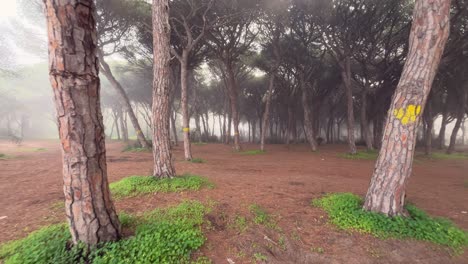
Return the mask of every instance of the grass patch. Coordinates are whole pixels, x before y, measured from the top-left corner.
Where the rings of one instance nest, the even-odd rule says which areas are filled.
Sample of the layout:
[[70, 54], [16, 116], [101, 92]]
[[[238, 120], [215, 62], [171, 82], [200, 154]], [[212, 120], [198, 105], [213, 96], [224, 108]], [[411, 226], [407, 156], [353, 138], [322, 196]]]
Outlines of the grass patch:
[[257, 224], [279, 231], [281, 231], [277, 224], [271, 215], [267, 213], [265, 209], [262, 207], [256, 204], [252, 204], [249, 208], [250, 212], [254, 215], [254, 222]]
[[[5, 244], [0, 247], [0, 259], [6, 264], [43, 264], [54, 263], [58, 264], [79, 263], [93, 263], [97, 264], [112, 263], [190, 263], [191, 254], [202, 246], [206, 239], [201, 230], [205, 214], [211, 210], [199, 202], [189, 201], [174, 207], [163, 209], [158, 209], [140, 216], [133, 216], [121, 213], [120, 217], [123, 226], [128, 225], [135, 225], [135, 236], [115, 242], [104, 243], [90, 249], [82, 245], [68, 247], [71, 236], [65, 224], [55, 225], [43, 228], [31, 234], [26, 238]], [[205, 261], [200, 263], [209, 263]]]
[[44, 152], [48, 150], [45, 148], [33, 148], [25, 147], [21, 147], [17, 149], [17, 151], [22, 152]]
[[7, 155], [2, 153], [0, 153], [0, 160], [5, 160], [13, 158], [12, 157], [12, 156]]
[[253, 156], [254, 155], [259, 155], [267, 153], [265, 152], [267, 151], [257, 150], [248, 150], [250, 151], [245, 151], [239, 152], [240, 154], [245, 155], [249, 155]]
[[236, 216], [228, 225], [228, 227], [237, 231], [240, 233], [243, 233], [248, 227], [248, 223], [246, 218], [242, 216], [238, 215], [236, 215]]
[[433, 153], [429, 156], [425, 156], [430, 159], [443, 160], [461, 160], [468, 159], [468, 154], [464, 153], [454, 153], [449, 155], [449, 154], [437, 152], [435, 153]]
[[140, 153], [147, 153], [152, 152], [152, 150], [148, 148], [144, 148], [131, 146], [129, 146], [125, 147], [122, 151], [123, 152]]
[[355, 154], [353, 155], [349, 153], [343, 153], [338, 155], [339, 157], [347, 159], [358, 160], [373, 160], [377, 159], [379, 152], [376, 150], [369, 150], [365, 151], [359, 151]]
[[366, 211], [362, 209], [363, 201], [360, 197], [349, 193], [332, 194], [319, 199], [313, 200], [312, 204], [322, 208], [329, 214], [330, 222], [342, 229], [349, 230], [353, 230], [364, 233], [368, 233], [380, 238], [411, 238], [428, 241], [438, 244], [450, 247], [457, 253], [463, 252], [463, 248], [468, 245], [468, 233], [460, 229], [447, 219], [430, 217], [423, 211], [412, 205], [407, 205], [406, 208], [409, 213], [410, 217], [388, 217], [382, 214], [375, 213]]
[[208, 143], [200, 142], [197, 142], [193, 143], [193, 145], [198, 146], [203, 146], [208, 145]]
[[188, 190], [195, 191], [205, 187], [211, 188], [215, 186], [205, 178], [198, 176], [189, 174], [171, 179], [158, 179], [152, 176], [132, 176], [110, 184], [110, 189], [112, 193], [116, 198], [131, 197], [146, 194], [162, 192], [162, 193], [177, 192]]
[[199, 158], [194, 158], [189, 162], [197, 164], [202, 164], [207, 162], [203, 159]]

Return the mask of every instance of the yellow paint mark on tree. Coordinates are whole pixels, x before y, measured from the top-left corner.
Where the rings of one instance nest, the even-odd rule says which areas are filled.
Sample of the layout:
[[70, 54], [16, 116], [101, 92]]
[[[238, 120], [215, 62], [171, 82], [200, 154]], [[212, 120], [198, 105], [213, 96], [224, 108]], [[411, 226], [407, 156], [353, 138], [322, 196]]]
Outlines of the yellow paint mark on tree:
[[187, 128], [183, 128], [183, 132], [190, 132], [190, 128], [186, 127]]
[[394, 109], [394, 116], [401, 121], [402, 124], [404, 125], [416, 122], [417, 117], [421, 114], [421, 106], [419, 105], [409, 105], [405, 108]]

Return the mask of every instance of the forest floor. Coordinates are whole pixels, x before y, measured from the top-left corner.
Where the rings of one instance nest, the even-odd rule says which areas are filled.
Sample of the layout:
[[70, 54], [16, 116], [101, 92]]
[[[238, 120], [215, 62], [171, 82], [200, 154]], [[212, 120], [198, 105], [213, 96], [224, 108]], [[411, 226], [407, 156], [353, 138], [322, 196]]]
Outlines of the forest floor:
[[[339, 230], [327, 222], [327, 217], [323, 210], [311, 206], [311, 200], [332, 192], [350, 192], [363, 196], [367, 190], [374, 164], [374, 160], [350, 160], [338, 157], [340, 153], [346, 153], [346, 145], [323, 145], [318, 153], [311, 153], [305, 145], [268, 145], [266, 153], [258, 155], [244, 155], [234, 152], [230, 146], [219, 144], [193, 146], [194, 157], [204, 159], [206, 163], [196, 164], [183, 161], [183, 152], [181, 146], [175, 148], [177, 174], [189, 173], [204, 176], [215, 184], [216, 188], [190, 192], [149, 195], [118, 200], [116, 204], [117, 210], [135, 213], [176, 204], [184, 200], [197, 200], [214, 204], [214, 208], [206, 218], [212, 223], [205, 228], [207, 241], [200, 252], [216, 263], [249, 263], [253, 261], [275, 263], [468, 263], [468, 253], [456, 256], [448, 249], [426, 242], [390, 239], [381, 240], [368, 235]], [[0, 160], [0, 243], [19, 238], [45, 225], [62, 222], [64, 218], [61, 167], [61, 155], [58, 141], [26, 141], [20, 148], [7, 141], [0, 141], [0, 152], [10, 157]], [[407, 191], [407, 200], [432, 215], [449, 218], [463, 229], [468, 230], [468, 160], [433, 160], [417, 157]], [[107, 146], [109, 180], [113, 182], [132, 175], [150, 175], [152, 168], [152, 153], [122, 153], [123, 143], [109, 142]], [[253, 223], [253, 216], [249, 209], [254, 204], [261, 206], [273, 219], [271, 225], [263, 226]], [[255, 149], [256, 145], [245, 145], [244, 149]]]

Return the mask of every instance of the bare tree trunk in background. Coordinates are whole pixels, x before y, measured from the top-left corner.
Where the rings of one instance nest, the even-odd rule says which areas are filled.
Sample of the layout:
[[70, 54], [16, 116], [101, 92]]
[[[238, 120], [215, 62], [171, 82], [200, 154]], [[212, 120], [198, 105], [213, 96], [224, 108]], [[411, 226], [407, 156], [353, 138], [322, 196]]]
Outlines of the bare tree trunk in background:
[[99, 58], [101, 71], [104, 75], [109, 81], [116, 91], [118, 95], [122, 105], [129, 116], [132, 124], [135, 130], [138, 141], [143, 148], [149, 148], [151, 147], [144, 135], [136, 115], [131, 106], [130, 101], [123, 87], [122, 86], [113, 75], [109, 65], [105, 62], [104, 57], [102, 51], [98, 51]]
[[232, 116], [230, 112], [228, 115], [228, 124], [226, 138], [226, 144], [230, 144], [231, 140], [232, 123]]
[[466, 127], [465, 123], [466, 119], [463, 119], [462, 126], [461, 125], [462, 133], [462, 143], [463, 147], [465, 145], [466, 131]]
[[101, 242], [112, 241], [120, 238], [120, 224], [110, 194], [107, 177], [105, 138], [103, 121], [100, 105], [100, 85], [98, 60], [96, 56], [97, 48], [95, 17], [95, 5], [93, 0], [83, 0], [78, 3], [71, 0], [45, 0], [49, 41], [49, 58], [50, 80], [53, 88], [54, 98], [58, 122], [59, 136], [61, 141], [63, 161], [63, 177], [66, 213], [74, 243], [82, 242], [88, 245], [94, 245]]
[[119, 109], [118, 116], [119, 114], [120, 125], [122, 133], [122, 138], [124, 142], [128, 142], [129, 139], [128, 134], [128, 128], [126, 122], [127, 121], [125, 115], [127, 114], [121, 109]]
[[362, 129], [361, 133], [363, 133], [363, 137], [365, 141], [367, 149], [368, 150], [373, 150], [372, 137], [370, 130], [367, 114], [367, 87], [365, 87], [362, 93], [361, 98], [362, 102], [361, 111], [361, 119]]
[[346, 56], [343, 62], [340, 63], [341, 68], [341, 73], [343, 81], [345, 87], [347, 107], [347, 122], [348, 138], [348, 142], [350, 150], [350, 154], [356, 154], [357, 152], [355, 141], [355, 127], [353, 101], [351, 69], [351, 64], [349, 56]]
[[436, 144], [438, 149], [442, 150], [445, 146], [445, 141], [446, 127], [448, 123], [448, 103], [444, 101], [444, 105], [442, 111], [442, 120], [440, 129]]
[[[274, 74], [271, 74], [270, 77], [268, 90], [266, 96], [266, 100], [265, 109], [263, 115], [262, 131], [260, 139], [260, 149], [261, 151], [265, 151], [265, 141], [267, 129], [269, 124], [270, 116], [270, 108], [272, 95], [273, 93], [275, 78]], [[271, 135], [271, 130], [270, 133]]]
[[174, 110], [172, 115], [171, 113], [171, 118], [172, 130], [174, 138], [174, 145], [177, 146], [178, 146], [178, 140], [177, 129], [176, 120], [177, 114]]
[[434, 121], [432, 111], [432, 105], [430, 101], [427, 102], [425, 113], [427, 126], [425, 133], [426, 134], [425, 141], [425, 154], [429, 156], [432, 154], [432, 135], [433, 125]]
[[457, 115], [457, 120], [453, 129], [450, 140], [450, 143], [446, 153], [448, 154], [452, 154], [455, 150], [456, 141], [459, 130], [465, 117], [465, 104], [467, 100], [467, 93], [465, 88], [463, 87], [462, 95], [459, 99], [461, 103], [460, 102], [459, 109]]
[[184, 156], [185, 160], [190, 161], [192, 160], [192, 155], [190, 137], [190, 119], [188, 103], [188, 85], [187, 87], [188, 81], [188, 60], [189, 52], [184, 51], [181, 58], [180, 62], [181, 66], [180, 71], [181, 69], [181, 97], [182, 117], [184, 152]]
[[312, 151], [315, 152], [317, 151], [317, 144], [314, 133], [313, 126], [312, 118], [313, 118], [309, 104], [308, 91], [303, 78], [302, 77], [300, 86], [301, 84], [302, 97], [301, 95], [303, 109], [304, 113], [304, 130], [305, 136], [310, 146]]
[[153, 0], [152, 13], [153, 36], [154, 58], [154, 63], [153, 68], [154, 72], [153, 87], [153, 104], [152, 108], [153, 116], [153, 146], [154, 168], [154, 176], [160, 178], [171, 178], [175, 176], [175, 169], [172, 162], [172, 154], [170, 148], [170, 134], [169, 130], [170, 108], [170, 41], [169, 6], [168, 0]]
[[388, 113], [382, 145], [369, 188], [365, 200], [364, 209], [375, 212], [382, 213], [388, 216], [405, 215], [404, 205], [405, 199], [405, 192], [407, 181], [411, 174], [416, 141], [417, 128], [433, 82], [449, 33], [450, 0], [417, 0], [414, 7], [413, 20], [409, 43], [410, 43], [409, 51], [400, 80], [392, 100], [391, 106]]
[[256, 143], [256, 127], [257, 125], [255, 117], [254, 120], [252, 122], [252, 142], [255, 143]]
[[229, 82], [228, 80], [229, 86], [228, 90], [230, 99], [231, 107], [231, 114], [232, 120], [234, 127], [234, 147], [236, 151], [240, 151], [242, 150], [240, 142], [239, 125], [240, 120], [239, 116], [238, 105], [238, 88], [234, 73], [232, 66], [230, 62], [226, 63]]

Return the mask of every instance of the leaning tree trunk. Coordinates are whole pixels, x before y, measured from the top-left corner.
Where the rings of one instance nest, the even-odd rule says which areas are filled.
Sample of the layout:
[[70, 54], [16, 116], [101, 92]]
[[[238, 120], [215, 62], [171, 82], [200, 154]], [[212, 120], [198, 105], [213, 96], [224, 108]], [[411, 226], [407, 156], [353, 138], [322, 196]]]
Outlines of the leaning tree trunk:
[[275, 77], [274, 74], [271, 74], [269, 84], [268, 90], [266, 96], [266, 100], [265, 109], [263, 114], [262, 131], [260, 139], [260, 149], [261, 151], [265, 151], [265, 139], [270, 117], [270, 110], [271, 100], [273, 92], [274, 86]]
[[182, 60], [180, 61], [181, 65], [181, 106], [182, 110], [183, 132], [184, 154], [185, 160], [190, 161], [192, 160], [191, 144], [190, 139], [190, 119], [188, 107], [188, 89], [187, 85], [188, 81], [188, 52], [184, 51], [182, 55]]
[[305, 81], [301, 80], [302, 99], [302, 103], [304, 114], [304, 128], [305, 136], [310, 145], [312, 151], [315, 152], [317, 151], [317, 144], [314, 133], [312, 118], [313, 116], [311, 112], [308, 97], [308, 91], [305, 85]]
[[153, 118], [153, 140], [154, 176], [160, 178], [171, 178], [175, 176], [175, 169], [172, 162], [172, 156], [170, 148], [170, 130], [169, 126], [170, 112], [170, 88], [169, 84], [170, 80], [170, 35], [169, 12], [169, 5], [168, 0], [153, 0], [152, 15], [153, 34], [154, 62], [153, 68], [154, 72], [153, 87], [153, 104], [152, 108]]
[[82, 242], [88, 245], [94, 245], [101, 242], [116, 240], [120, 238], [120, 224], [110, 194], [107, 177], [105, 139], [104, 128], [100, 104], [100, 85], [98, 60], [96, 56], [97, 49], [95, 19], [95, 5], [93, 0], [82, 0], [78, 4], [71, 0], [45, 0], [48, 28], [50, 78], [53, 90], [63, 157], [63, 175], [66, 215], [69, 223], [72, 237], [74, 243]]
[[353, 97], [351, 79], [351, 65], [349, 56], [347, 56], [341, 64], [342, 69], [341, 73], [345, 87], [347, 107], [347, 122], [348, 138], [348, 142], [350, 150], [350, 154], [356, 154], [357, 152], [355, 141], [355, 127], [353, 101]]
[[426, 103], [449, 33], [449, 20], [450, 0], [417, 0], [414, 8], [413, 21], [409, 42], [410, 44], [409, 51], [400, 81], [393, 97], [386, 123], [382, 146], [365, 200], [364, 209], [375, 212], [382, 213], [388, 216], [405, 215], [404, 205], [406, 184], [411, 174], [418, 124], [421, 118], [423, 107]]
[[463, 86], [463, 92], [460, 101], [459, 109], [457, 115], [457, 120], [454, 127], [451, 135], [450, 142], [449, 146], [447, 150], [447, 154], [452, 154], [455, 150], [456, 141], [458, 133], [465, 117], [465, 106], [467, 94], [466, 90]]
[[150, 145], [146, 139], [138, 121], [137, 117], [131, 106], [130, 101], [123, 87], [122, 86], [113, 75], [109, 65], [105, 62], [103, 53], [100, 51], [98, 52], [100, 63], [101, 71], [111, 84], [117, 92], [119, 98], [125, 110], [128, 114], [131, 122], [135, 130], [138, 141], [143, 148], [150, 148]]

